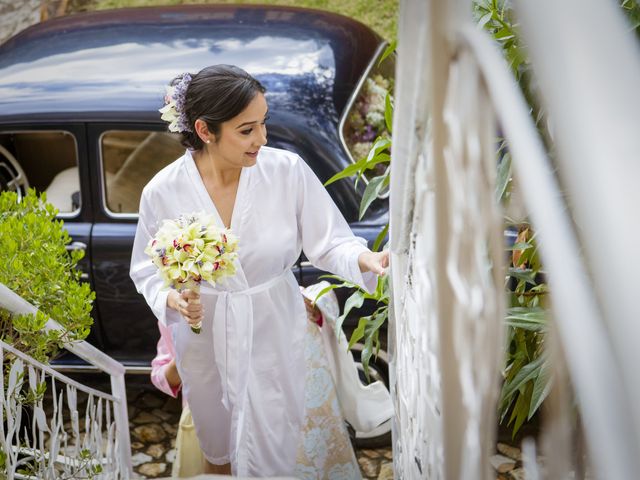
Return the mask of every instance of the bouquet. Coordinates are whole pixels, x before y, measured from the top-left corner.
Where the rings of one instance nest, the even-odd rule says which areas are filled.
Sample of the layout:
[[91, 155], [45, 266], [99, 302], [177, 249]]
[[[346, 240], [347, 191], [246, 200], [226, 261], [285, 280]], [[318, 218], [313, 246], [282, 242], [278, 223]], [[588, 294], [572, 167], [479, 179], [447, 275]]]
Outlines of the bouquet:
[[[190, 289], [199, 293], [201, 281], [205, 281], [213, 285], [224, 278], [235, 274], [234, 262], [237, 257], [237, 238], [229, 230], [216, 226], [214, 217], [203, 212], [182, 216], [175, 220], [165, 220], [156, 234], [149, 242], [144, 252], [151, 257], [165, 283], [166, 288], [173, 288], [179, 291]], [[201, 327], [201, 323], [191, 327], [194, 333], [200, 333]]]

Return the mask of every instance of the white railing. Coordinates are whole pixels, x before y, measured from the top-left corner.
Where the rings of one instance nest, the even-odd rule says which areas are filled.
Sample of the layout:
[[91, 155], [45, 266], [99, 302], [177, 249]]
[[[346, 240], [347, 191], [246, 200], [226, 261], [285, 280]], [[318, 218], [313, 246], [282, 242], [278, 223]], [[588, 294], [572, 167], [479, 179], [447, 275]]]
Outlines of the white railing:
[[[0, 425], [0, 445], [5, 456], [6, 478], [69, 478], [79, 475], [83, 478], [128, 479], [132, 471], [129, 428], [123, 366], [86, 342], [66, 344], [66, 349], [108, 374], [111, 379], [111, 395], [79, 383], [7, 345], [0, 341], [0, 357], [4, 366], [11, 365], [5, 386], [3, 374], [0, 404], [3, 421]], [[35, 314], [38, 309], [0, 283], [0, 307], [17, 314]], [[27, 403], [24, 396], [36, 391], [40, 385], [46, 385], [45, 395], [35, 395]], [[49, 318], [44, 330], [63, 329], [58, 323]], [[25, 403], [27, 408], [31, 418], [25, 418]]]
[[[489, 37], [472, 24], [470, 1], [405, 0], [401, 2], [396, 77], [391, 199], [391, 245], [393, 286], [391, 337], [396, 339], [392, 354], [392, 387], [398, 416], [394, 428], [394, 467], [397, 478], [495, 478], [486, 461], [495, 446], [495, 417], [502, 344], [502, 260], [499, 253], [502, 234], [496, 206], [491, 200], [496, 171], [495, 144], [499, 125], [513, 157], [513, 173], [536, 232], [553, 297], [553, 319], [583, 420], [589, 456], [598, 478], [635, 478], [640, 468], [640, 383], [637, 379], [640, 304], [636, 299], [634, 276], [640, 266], [636, 251], [640, 231], [636, 211], [640, 198], [636, 183], [640, 175], [640, 96], [633, 94], [640, 82], [640, 53], [614, 2], [591, 0], [516, 2], [518, 17], [549, 116], [558, 151], [552, 167], [523, 97], [501, 55]], [[548, 478], [567, 478], [570, 450], [563, 443], [563, 434], [551, 434], [547, 448]], [[526, 450], [531, 478], [537, 476], [534, 445], [528, 442]], [[555, 166], [563, 178], [561, 189]]]

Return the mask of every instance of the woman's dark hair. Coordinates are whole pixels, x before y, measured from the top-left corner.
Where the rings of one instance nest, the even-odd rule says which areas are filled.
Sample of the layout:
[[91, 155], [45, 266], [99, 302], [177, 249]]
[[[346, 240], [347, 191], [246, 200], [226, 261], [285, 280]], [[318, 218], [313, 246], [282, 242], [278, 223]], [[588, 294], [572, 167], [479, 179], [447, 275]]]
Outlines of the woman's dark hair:
[[[205, 145], [195, 131], [194, 123], [198, 118], [205, 121], [211, 133], [218, 136], [220, 132], [221, 124], [240, 114], [253, 99], [258, 92], [265, 93], [266, 89], [261, 83], [241, 68], [231, 65], [220, 64], [206, 67], [193, 76], [187, 88], [184, 104], [184, 111], [192, 132], [182, 132], [181, 143], [188, 149], [199, 150]], [[178, 76], [170, 84], [175, 85], [183, 76]]]

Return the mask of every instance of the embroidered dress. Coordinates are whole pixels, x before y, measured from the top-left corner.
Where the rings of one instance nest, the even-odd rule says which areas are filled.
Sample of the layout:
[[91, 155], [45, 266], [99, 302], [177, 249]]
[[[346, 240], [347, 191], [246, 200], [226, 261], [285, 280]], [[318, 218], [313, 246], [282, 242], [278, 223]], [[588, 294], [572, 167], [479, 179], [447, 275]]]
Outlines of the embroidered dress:
[[322, 337], [318, 325], [308, 322], [305, 346], [305, 360], [308, 364], [305, 385], [305, 406], [306, 414], [303, 423], [296, 461], [295, 476], [302, 480], [361, 480], [360, 469], [349, 439], [336, 391]]
[[[199, 440], [205, 457], [212, 463], [231, 463], [233, 475], [242, 476], [283, 476], [295, 474], [300, 436], [305, 426], [305, 380], [307, 372], [305, 341], [308, 325], [306, 310], [292, 269], [302, 250], [314, 266], [347, 278], [373, 292], [377, 277], [359, 272], [357, 258], [366, 249], [365, 241], [353, 236], [345, 220], [316, 176], [300, 157], [284, 150], [262, 147], [255, 166], [242, 169], [230, 226], [239, 239], [237, 274], [215, 287], [203, 286], [201, 290], [204, 317], [201, 335], [194, 334], [180, 314], [166, 306], [168, 291], [162, 289], [162, 281], [143, 250], [163, 219], [174, 219], [185, 213], [201, 210], [215, 214], [219, 224], [223, 225], [189, 151], [159, 172], [142, 191], [130, 276], [160, 321], [165, 324], [174, 324], [174, 339], [178, 370], [183, 381], [183, 392], [191, 409]], [[331, 478], [329, 472], [319, 472], [317, 478]]]

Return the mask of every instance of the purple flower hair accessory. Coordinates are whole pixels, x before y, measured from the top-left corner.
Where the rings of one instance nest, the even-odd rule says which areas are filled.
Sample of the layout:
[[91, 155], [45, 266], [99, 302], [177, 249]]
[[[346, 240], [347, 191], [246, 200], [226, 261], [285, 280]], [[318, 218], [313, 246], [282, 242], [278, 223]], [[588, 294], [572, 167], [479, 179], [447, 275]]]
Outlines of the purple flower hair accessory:
[[165, 106], [159, 110], [162, 119], [169, 122], [169, 131], [174, 132], [191, 132], [192, 130], [188, 122], [184, 109], [185, 100], [187, 89], [192, 79], [190, 73], [184, 73], [175, 85], [166, 87]]

